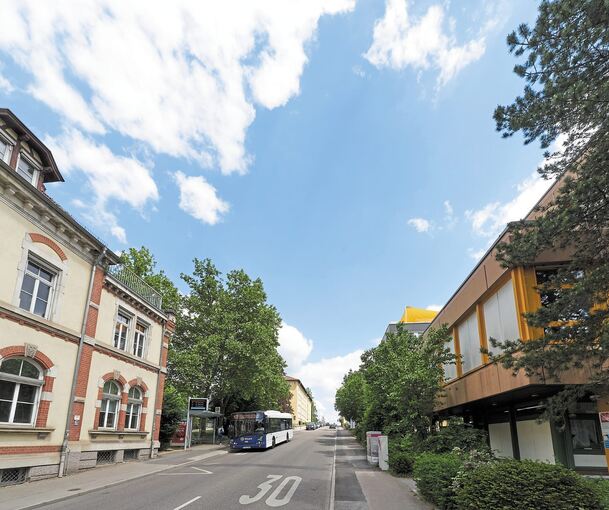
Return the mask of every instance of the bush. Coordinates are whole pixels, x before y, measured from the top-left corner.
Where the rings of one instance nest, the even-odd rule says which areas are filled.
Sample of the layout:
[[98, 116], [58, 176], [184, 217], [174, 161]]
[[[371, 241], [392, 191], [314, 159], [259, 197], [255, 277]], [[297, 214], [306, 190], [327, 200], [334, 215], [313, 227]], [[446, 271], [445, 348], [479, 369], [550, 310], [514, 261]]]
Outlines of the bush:
[[432, 434], [423, 441], [422, 450], [434, 453], [449, 453], [455, 448], [465, 451], [479, 450], [489, 450], [487, 435], [484, 430], [474, 428], [470, 426], [466, 426], [462, 421], [454, 420], [450, 420], [448, 427], [442, 427], [439, 431]]
[[603, 510], [609, 510], [609, 480], [604, 479], [600, 478], [593, 478], [589, 479], [586, 479], [595, 493], [599, 499], [600, 505]]
[[482, 465], [475, 470], [467, 472], [463, 478], [455, 500], [459, 510], [478, 510], [482, 508], [536, 510], [602, 510], [599, 497], [588, 480], [563, 466], [546, 464], [532, 461], [503, 460], [498, 462]]
[[[462, 460], [458, 454], [452, 453], [437, 454], [431, 453], [424, 453], [417, 457], [414, 464], [413, 477], [417, 485], [418, 491], [423, 497], [443, 510], [455, 509], [455, 495], [453, 487], [453, 480], [461, 468]], [[482, 506], [477, 508], [498, 508], [491, 505], [487, 507]]]
[[412, 473], [415, 458], [418, 452], [418, 441], [413, 437], [408, 435], [400, 438], [389, 438], [389, 466], [392, 471], [397, 474], [403, 475]]

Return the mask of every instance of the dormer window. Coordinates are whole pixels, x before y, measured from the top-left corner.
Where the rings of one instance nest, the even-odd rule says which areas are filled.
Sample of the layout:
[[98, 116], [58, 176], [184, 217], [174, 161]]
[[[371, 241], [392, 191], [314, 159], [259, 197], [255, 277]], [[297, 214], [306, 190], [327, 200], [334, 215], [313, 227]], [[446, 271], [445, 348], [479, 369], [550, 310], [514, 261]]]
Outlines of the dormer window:
[[28, 161], [21, 155], [16, 169], [18, 174], [27, 180], [32, 184], [35, 185], [37, 184], [38, 170]]

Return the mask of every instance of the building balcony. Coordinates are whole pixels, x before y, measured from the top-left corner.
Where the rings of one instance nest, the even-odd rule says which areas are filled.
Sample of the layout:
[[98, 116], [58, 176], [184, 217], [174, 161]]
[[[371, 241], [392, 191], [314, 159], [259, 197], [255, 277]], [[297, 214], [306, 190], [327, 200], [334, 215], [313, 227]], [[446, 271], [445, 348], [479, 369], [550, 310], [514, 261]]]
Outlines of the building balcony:
[[123, 265], [113, 265], [108, 267], [107, 273], [134, 294], [156, 309], [162, 312], [162, 297], [160, 293], [148, 284], [141, 278]]

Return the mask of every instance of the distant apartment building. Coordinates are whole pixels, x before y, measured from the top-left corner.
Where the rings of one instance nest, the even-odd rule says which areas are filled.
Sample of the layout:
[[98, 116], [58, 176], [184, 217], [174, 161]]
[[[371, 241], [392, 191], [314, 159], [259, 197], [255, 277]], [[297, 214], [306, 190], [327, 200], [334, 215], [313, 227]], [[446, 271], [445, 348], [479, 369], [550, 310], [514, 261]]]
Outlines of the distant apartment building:
[[305, 424], [312, 421], [312, 400], [306, 388], [299, 379], [288, 376], [284, 376], [290, 387], [290, 401], [292, 409], [293, 419], [294, 425], [299, 424]]
[[[565, 428], [560, 428], [547, 421], [537, 421], [543, 409], [543, 399], [568, 385], [586, 382], [584, 371], [573, 370], [562, 375], [559, 381], [527, 375], [521, 371], [516, 376], [499, 364], [489, 364], [488, 355], [481, 353], [481, 348], [490, 349], [495, 355], [501, 352], [489, 345], [490, 337], [502, 341], [520, 339], [525, 341], [543, 335], [543, 331], [534, 330], [523, 317], [523, 313], [537, 311], [547, 296], [540, 296], [536, 289], [555, 269], [569, 260], [568, 250], [558, 250], [545, 253], [531, 266], [506, 269], [497, 262], [495, 248], [499, 242], [509, 241], [507, 228], [498, 238], [432, 322], [431, 326], [446, 324], [452, 329], [451, 350], [459, 356], [456, 365], [445, 366], [445, 393], [436, 410], [440, 417], [460, 416], [474, 426], [488, 430], [491, 447], [504, 457], [531, 459], [552, 463], [558, 462], [583, 472], [607, 472], [607, 461], [598, 413], [609, 410], [609, 403], [605, 397], [592, 395], [577, 403], [565, 417]], [[546, 205], [553, 200], [560, 186], [557, 181], [540, 200], [540, 205]], [[526, 219], [533, 219], [536, 213], [532, 211]]]
[[168, 345], [174, 326], [172, 315], [163, 311], [161, 296], [138, 277], [119, 265], [119, 258], [45, 193], [45, 185], [62, 182], [63, 178], [49, 149], [8, 109], [0, 109], [0, 310], [0, 485], [61, 475], [105, 464], [154, 456], [157, 450]]
[[399, 321], [389, 323], [383, 337], [384, 339], [388, 333], [396, 333], [398, 329], [398, 323], [405, 330], [413, 333], [418, 336], [422, 334], [428, 327], [436, 316], [438, 312], [432, 310], [417, 308], [407, 305]]

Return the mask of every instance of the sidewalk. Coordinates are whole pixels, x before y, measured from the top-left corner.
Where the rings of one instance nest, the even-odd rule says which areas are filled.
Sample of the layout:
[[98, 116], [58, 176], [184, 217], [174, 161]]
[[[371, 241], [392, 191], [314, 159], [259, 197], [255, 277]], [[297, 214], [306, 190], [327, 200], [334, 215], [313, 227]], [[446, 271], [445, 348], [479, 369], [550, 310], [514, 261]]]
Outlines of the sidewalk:
[[343, 431], [337, 435], [336, 458], [336, 495], [334, 505], [334, 510], [434, 510], [433, 506], [421, 500], [414, 492], [415, 485], [411, 479], [395, 477], [388, 473], [368, 464], [365, 451], [350, 433]]
[[19, 485], [0, 488], [0, 510], [22, 510], [62, 500], [71, 497], [136, 479], [182, 465], [191, 463], [211, 457], [227, 453], [226, 447], [215, 445], [200, 445], [187, 450], [176, 450], [162, 453], [155, 459], [143, 461], [136, 461], [95, 468], [60, 478], [51, 478]]

